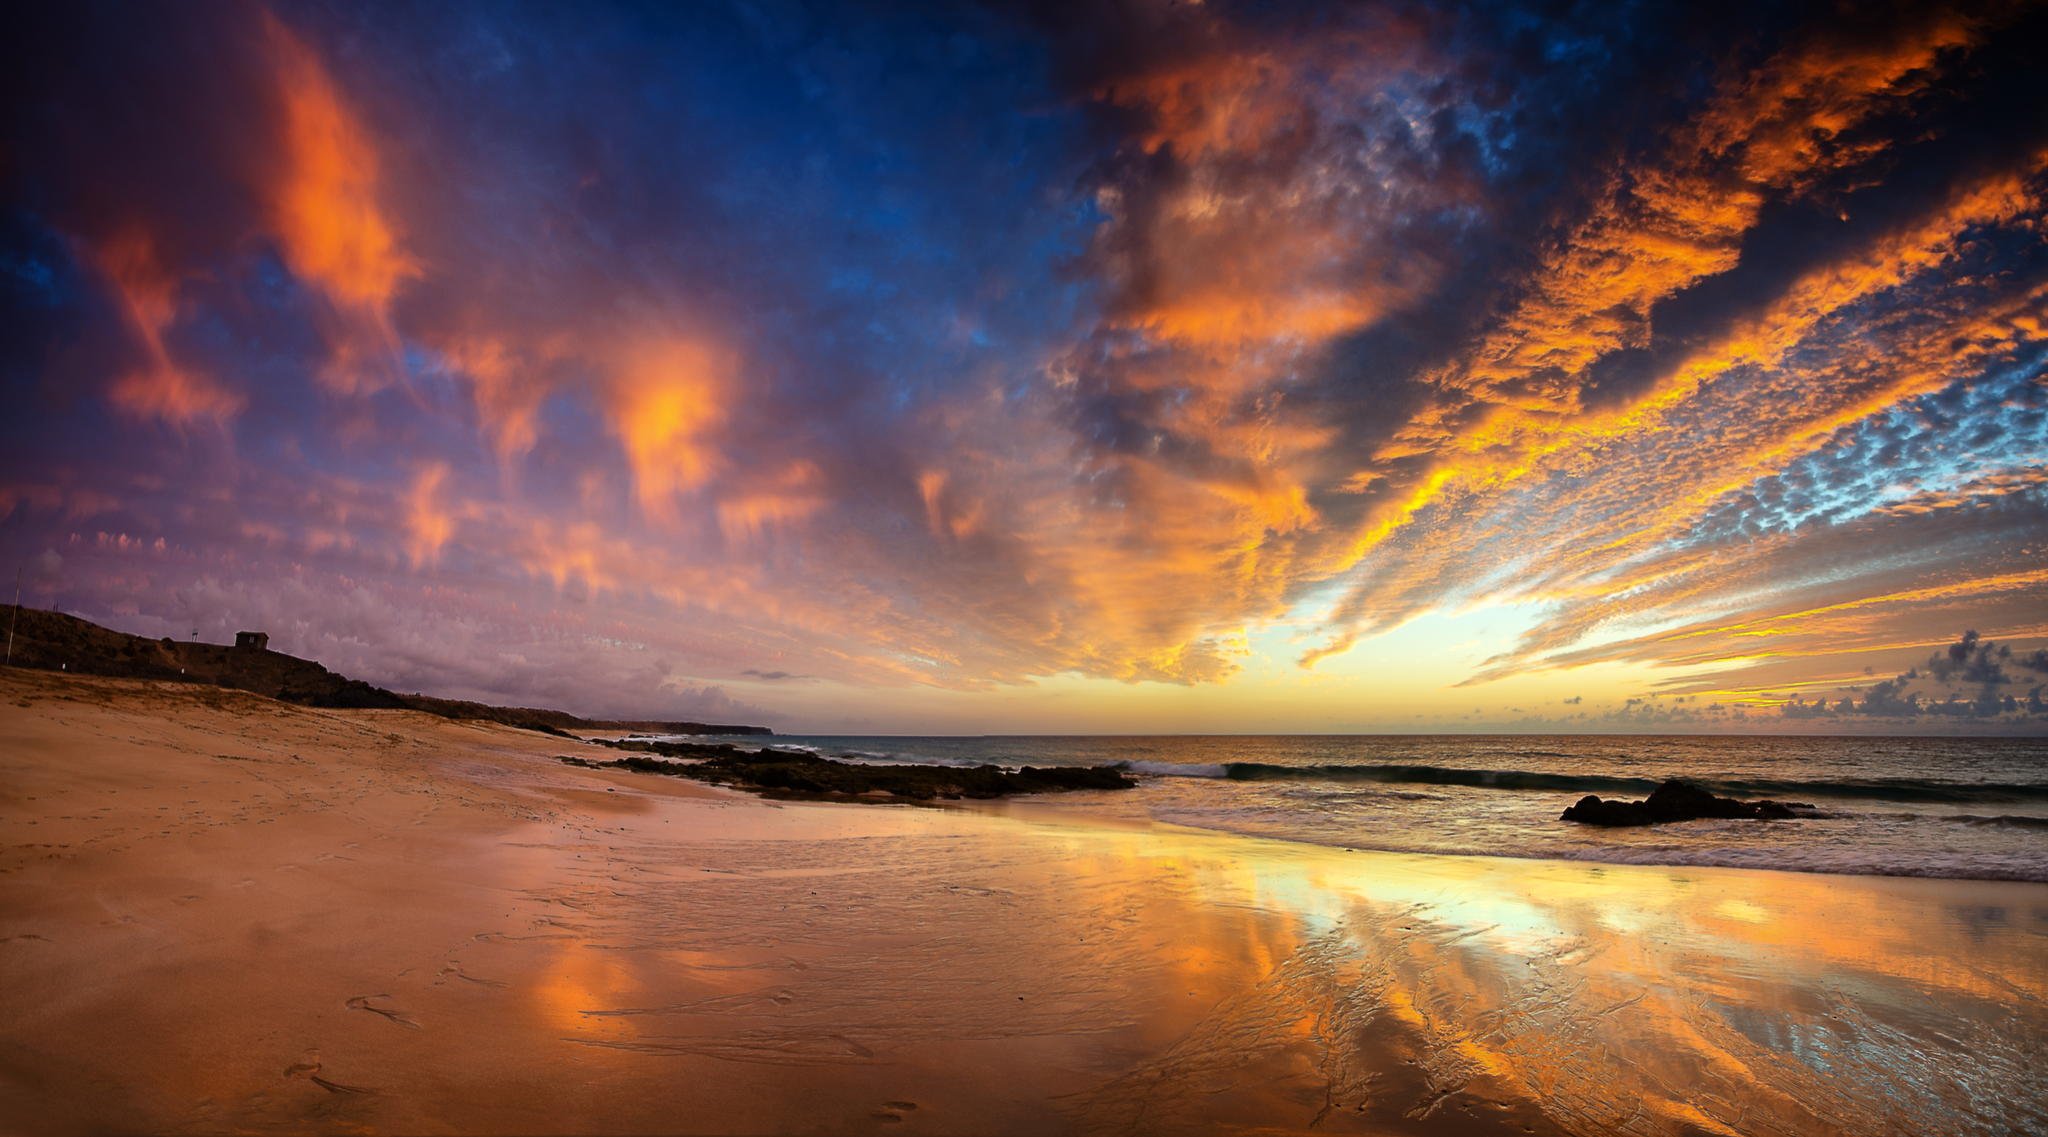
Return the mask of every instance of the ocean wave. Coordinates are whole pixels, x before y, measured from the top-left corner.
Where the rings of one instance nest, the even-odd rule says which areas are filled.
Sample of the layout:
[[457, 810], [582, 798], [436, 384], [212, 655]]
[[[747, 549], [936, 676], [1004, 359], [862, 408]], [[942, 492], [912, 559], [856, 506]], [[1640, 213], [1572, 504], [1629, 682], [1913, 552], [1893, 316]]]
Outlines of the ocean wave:
[[[1726, 838], [1743, 832], [1739, 827], [1690, 835], [1695, 839], [1658, 844], [1518, 842], [1508, 833], [1500, 841], [1482, 842], [1410, 832], [1397, 836], [1371, 829], [1341, 834], [1300, 827], [1283, 811], [1206, 810], [1197, 808], [1161, 812], [1157, 820], [1214, 832], [1357, 851], [1430, 857], [1449, 856], [1520, 859], [1681, 868], [1724, 868], [1864, 876], [2013, 881], [2048, 883], [2048, 858], [2038, 853], [1970, 852], [1936, 849], [1869, 848], [1832, 845], [1728, 844]], [[1733, 822], [1730, 826], [1751, 826], [1753, 822]]]
[[1236, 781], [1317, 781], [1449, 785], [1516, 790], [1542, 790], [1591, 793], [1598, 792], [1646, 795], [1662, 783], [1657, 779], [1515, 770], [1499, 770], [1405, 764], [1342, 765], [1284, 765], [1250, 762], [1225, 763], [1221, 776]]
[[[1220, 776], [1205, 772], [1213, 767], [1183, 767], [1202, 771], [1181, 776], [1218, 776], [1238, 781], [1315, 781], [1445, 785], [1511, 790], [1646, 796], [1665, 781], [1660, 778], [1401, 764], [1338, 765], [1285, 765], [1250, 762], [1224, 763]], [[1802, 798], [1823, 797], [1958, 803], [2012, 801], [2048, 801], [2048, 783], [1971, 783], [1906, 778], [1830, 779], [1755, 779], [1706, 777], [1686, 779], [1711, 791], [1742, 797]]]
[[2024, 815], [2000, 815], [1992, 816], [1970, 815], [1957, 815], [1952, 819], [1968, 824], [2023, 828], [2033, 828], [2048, 829], [2048, 817]]
[[1970, 854], [1927, 854], [1901, 858], [1838, 850], [1719, 846], [1692, 850], [1577, 847], [1526, 852], [1492, 849], [1428, 850], [1435, 853], [1651, 866], [1747, 869], [1806, 873], [1962, 880], [1993, 880], [2048, 883], [2048, 866], [2037, 858]]
[[818, 750], [814, 751], [822, 756], [859, 765], [914, 766], [934, 766], [950, 768], [971, 769], [992, 764], [1007, 769], [1017, 769], [1022, 763], [979, 757], [952, 757], [855, 750]]
[[2048, 816], [2032, 815], [1996, 815], [1896, 812], [1892, 813], [1863, 813], [1850, 816], [1912, 822], [1942, 822], [1975, 826], [2032, 829], [2048, 829]]
[[1221, 779], [1228, 776], [1228, 764], [1218, 763], [1209, 764], [1157, 762], [1138, 760], [1128, 760], [1112, 764], [1117, 768], [1123, 769], [1131, 773], [1159, 777], [1175, 777]]

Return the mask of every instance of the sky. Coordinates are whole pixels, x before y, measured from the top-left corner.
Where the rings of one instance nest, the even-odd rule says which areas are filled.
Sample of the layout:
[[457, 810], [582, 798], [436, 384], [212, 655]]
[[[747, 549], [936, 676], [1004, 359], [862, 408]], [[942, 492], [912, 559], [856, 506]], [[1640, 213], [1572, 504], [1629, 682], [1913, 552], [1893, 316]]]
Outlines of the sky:
[[612, 715], [738, 719], [806, 733], [1364, 732], [1422, 730], [2048, 731], [2048, 87], [2037, 79], [2048, 5], [1554, 4], [1123, 3], [280, 4], [40, 4], [18, 14], [0, 63], [0, 570], [19, 569], [23, 599], [141, 634], [224, 642], [239, 628], [268, 630], [273, 647], [397, 689]]

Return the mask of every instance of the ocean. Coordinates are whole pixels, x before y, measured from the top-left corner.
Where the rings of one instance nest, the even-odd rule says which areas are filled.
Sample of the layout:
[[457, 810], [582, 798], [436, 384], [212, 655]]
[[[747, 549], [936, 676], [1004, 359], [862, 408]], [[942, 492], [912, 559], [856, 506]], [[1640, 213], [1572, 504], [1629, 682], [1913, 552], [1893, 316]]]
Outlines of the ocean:
[[[715, 739], [750, 749], [772, 744], [854, 761], [1015, 766], [1122, 765], [1142, 781], [1136, 790], [1032, 798], [1033, 806], [1337, 847], [1419, 853], [1547, 858], [1630, 864], [1693, 865], [1872, 875], [2048, 881], [2048, 739], [2004, 738], [1530, 735], [1526, 736], [1035, 736], [929, 737], [786, 736]], [[1812, 803], [1821, 815], [1791, 822], [1701, 821], [1634, 829], [1601, 829], [1558, 820], [1563, 809], [1586, 794], [1640, 798], [1674, 776], [1687, 778], [1724, 795]]]

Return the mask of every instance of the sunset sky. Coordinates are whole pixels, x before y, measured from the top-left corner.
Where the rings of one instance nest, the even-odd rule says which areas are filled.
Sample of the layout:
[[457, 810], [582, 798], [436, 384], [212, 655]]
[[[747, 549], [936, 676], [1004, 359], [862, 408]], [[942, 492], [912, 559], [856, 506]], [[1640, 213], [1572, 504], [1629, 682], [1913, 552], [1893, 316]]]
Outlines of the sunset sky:
[[22, 571], [22, 599], [153, 637], [269, 630], [274, 647], [401, 690], [618, 714], [737, 719], [810, 732], [1356, 731], [1466, 729], [2048, 729], [2048, 88], [2039, 71], [2048, 5], [1905, 6], [1855, 17], [1795, 4], [1488, 5], [1147, 3], [863, 5], [201, 3], [46, 4], [16, 17], [0, 56], [0, 572]]

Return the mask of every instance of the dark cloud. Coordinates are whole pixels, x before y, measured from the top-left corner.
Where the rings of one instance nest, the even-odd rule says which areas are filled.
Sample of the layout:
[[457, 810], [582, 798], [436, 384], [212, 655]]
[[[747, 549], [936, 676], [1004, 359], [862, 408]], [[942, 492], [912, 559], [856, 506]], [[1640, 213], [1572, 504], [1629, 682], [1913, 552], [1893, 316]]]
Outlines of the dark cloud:
[[[2039, 717], [2043, 712], [2038, 685], [2029, 692], [2026, 703], [2002, 689], [2016, 682], [2003, 666], [2016, 658], [2008, 646], [1983, 639], [1975, 630], [1967, 630], [1956, 642], [1927, 658], [1925, 674], [1917, 667], [1864, 688], [1862, 701], [1846, 696], [1831, 705], [1824, 696], [1808, 701], [1795, 697], [1779, 707], [1785, 717], [1799, 719], [1862, 716], [1902, 719], [1922, 718], [1977, 719]], [[1940, 683], [1959, 682], [1979, 688], [1971, 698], [1939, 693], [1925, 694], [1913, 689], [1925, 681]]]
[[1958, 642], [1929, 658], [1926, 665], [1928, 672], [1937, 680], [1945, 682], [1954, 680], [1973, 685], [1998, 686], [2011, 682], [2002, 665], [2012, 657], [2008, 646], [1983, 641], [1975, 630], [1967, 630]]

